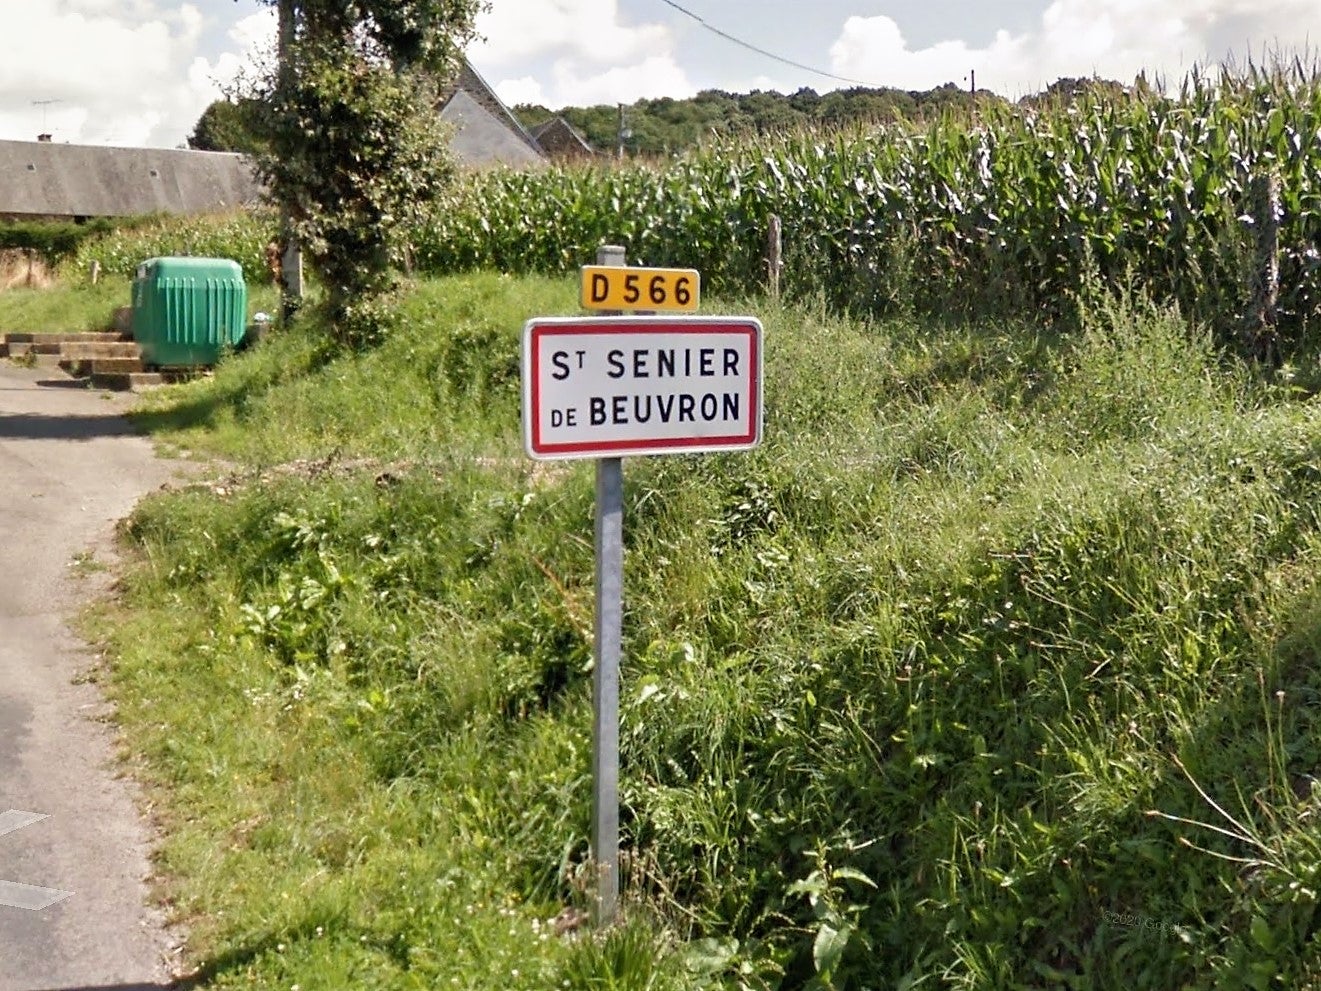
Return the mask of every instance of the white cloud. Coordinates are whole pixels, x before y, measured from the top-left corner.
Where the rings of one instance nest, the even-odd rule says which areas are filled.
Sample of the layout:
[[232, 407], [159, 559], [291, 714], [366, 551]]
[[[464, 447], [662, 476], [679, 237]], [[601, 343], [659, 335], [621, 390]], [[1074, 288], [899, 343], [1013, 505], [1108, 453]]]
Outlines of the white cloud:
[[0, 35], [0, 137], [32, 140], [43, 127], [58, 141], [99, 144], [171, 146], [182, 142], [205, 106], [220, 94], [219, 84], [232, 80], [262, 21], [275, 22], [268, 11], [243, 19], [229, 35], [235, 50], [211, 63], [197, 56], [208, 19], [194, 3], [173, 4], [160, 0], [26, 0], [5, 5], [5, 30]]
[[[0, 35], [0, 137], [31, 139], [44, 127], [60, 142], [173, 145], [184, 139], [207, 104], [235, 81], [260, 49], [273, 50], [275, 10], [247, 0], [3, 0], [4, 28]], [[963, 81], [975, 69], [978, 83], [1011, 97], [1038, 90], [1058, 77], [1097, 74], [1127, 81], [1143, 69], [1177, 82], [1191, 62], [1321, 45], [1321, 0], [1032, 0], [1039, 17], [1031, 30], [1000, 33], [982, 46], [955, 39], [915, 48], [889, 16], [848, 17], [830, 51], [830, 69], [842, 76], [913, 89]], [[508, 102], [536, 102], [555, 107], [694, 94], [690, 75], [730, 90], [798, 88], [797, 76], [766, 66], [764, 78], [731, 78], [718, 67], [694, 64], [666, 22], [675, 18], [657, 5], [653, 21], [627, 22], [619, 0], [497, 0], [477, 25], [487, 39], [470, 49], [473, 61], [500, 82], [496, 89]], [[766, 2], [767, 17], [791, 5]]]
[[[519, 2], [497, 2], [476, 21], [481, 40], [468, 51], [475, 64], [491, 69], [498, 79], [501, 68], [509, 73], [494, 89], [508, 103], [538, 103], [552, 107], [616, 103], [661, 96], [684, 97], [697, 91], [676, 59], [674, 38], [668, 27], [658, 23], [624, 24], [617, 0], [523, 0]], [[543, 77], [526, 75], [528, 62], [539, 62], [549, 69]]]
[[638, 100], [666, 96], [681, 98], [693, 95], [697, 91], [671, 55], [666, 54], [647, 58], [635, 64], [618, 66], [599, 72], [584, 71], [584, 66], [575, 60], [560, 60], [552, 68], [554, 105], [576, 105], [581, 106], [601, 104], [630, 103]]
[[876, 86], [892, 86], [904, 89], [926, 89], [967, 75], [970, 68], [977, 68], [988, 59], [988, 51], [1017, 44], [1002, 31], [991, 50], [973, 51], [962, 41], [947, 41], [916, 51], [910, 50], [896, 22], [886, 16], [868, 17], [854, 16], [846, 21], [841, 35], [830, 51], [833, 72]]
[[511, 107], [522, 104], [545, 105], [546, 97], [542, 85], [531, 76], [526, 76], [515, 79], [502, 80], [493, 87], [501, 100]]
[[473, 59], [484, 64], [503, 64], [541, 53], [571, 56], [600, 63], [619, 63], [669, 51], [672, 44], [670, 31], [663, 25], [655, 23], [629, 26], [621, 24], [618, 0], [523, 0], [519, 2], [496, 2], [476, 20], [476, 29], [482, 39], [470, 50]]
[[[504, 79], [493, 86], [498, 95], [507, 105], [534, 104], [553, 108], [634, 102], [640, 99], [667, 97], [681, 99], [695, 95], [699, 90], [673, 58], [667, 55], [645, 60], [637, 64], [601, 71], [572, 60], [562, 60], [554, 64], [551, 71], [552, 85], [548, 88], [532, 76]], [[775, 91], [790, 92], [796, 88], [769, 76], [759, 75], [726, 83], [719, 87], [731, 92]]]
[[1293, 51], [1321, 38], [1321, 5], [1312, 0], [1167, 0], [1159, 5], [1140, 0], [1056, 0], [1045, 10], [1036, 29], [1016, 36], [1001, 30], [990, 44], [978, 48], [956, 40], [912, 50], [895, 22], [887, 17], [850, 17], [829, 54], [834, 72], [878, 84], [918, 90], [966, 79], [970, 70], [977, 71], [979, 85], [1012, 97], [1039, 90], [1060, 77], [1097, 75], [1129, 82], [1142, 70], [1177, 82], [1195, 62], [1204, 64], [1261, 51]]
[[263, 72], [276, 64], [276, 42], [278, 30], [278, 16], [275, 8], [265, 8], [241, 19], [227, 32], [233, 49], [220, 54], [213, 63], [199, 57], [194, 61], [198, 71], [217, 93], [229, 91], [246, 74]]

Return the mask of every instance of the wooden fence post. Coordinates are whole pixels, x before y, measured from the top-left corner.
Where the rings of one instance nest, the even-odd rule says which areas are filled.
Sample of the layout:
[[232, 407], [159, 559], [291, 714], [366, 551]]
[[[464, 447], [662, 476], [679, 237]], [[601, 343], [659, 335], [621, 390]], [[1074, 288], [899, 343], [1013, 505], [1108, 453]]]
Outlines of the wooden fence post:
[[1279, 255], [1280, 228], [1283, 214], [1281, 198], [1281, 182], [1278, 172], [1272, 169], [1268, 174], [1255, 177], [1252, 183], [1252, 212], [1255, 235], [1252, 276], [1252, 297], [1241, 328], [1241, 342], [1247, 355], [1258, 361], [1268, 361], [1273, 356], [1277, 339], [1278, 301], [1280, 276]]
[[780, 294], [780, 285], [782, 270], [782, 226], [780, 216], [772, 214], [769, 219], [769, 227], [767, 257], [768, 275], [768, 291], [772, 300], [778, 301]]

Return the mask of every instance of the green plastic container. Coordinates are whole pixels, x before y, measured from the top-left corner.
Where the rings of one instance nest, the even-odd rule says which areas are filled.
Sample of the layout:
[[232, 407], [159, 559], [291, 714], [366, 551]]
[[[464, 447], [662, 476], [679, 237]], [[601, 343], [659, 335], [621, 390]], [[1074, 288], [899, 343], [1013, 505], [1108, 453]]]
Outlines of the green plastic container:
[[142, 350], [144, 364], [160, 367], [214, 365], [226, 347], [238, 346], [246, 330], [247, 290], [239, 263], [226, 259], [186, 257], [158, 257], [139, 264], [132, 286], [132, 334]]

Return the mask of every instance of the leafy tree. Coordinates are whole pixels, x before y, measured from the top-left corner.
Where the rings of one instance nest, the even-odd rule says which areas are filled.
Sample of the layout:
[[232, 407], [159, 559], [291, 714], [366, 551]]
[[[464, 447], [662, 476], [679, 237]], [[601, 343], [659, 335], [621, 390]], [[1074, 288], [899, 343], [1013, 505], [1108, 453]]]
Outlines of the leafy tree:
[[188, 145], [192, 150], [234, 152], [252, 155], [259, 151], [259, 142], [254, 133], [254, 115], [258, 110], [251, 100], [232, 100], [222, 99], [214, 102], [205, 109], [187, 140]]
[[[790, 95], [761, 91], [740, 95], [714, 89], [701, 91], [691, 99], [662, 98], [638, 101], [625, 109], [625, 120], [632, 135], [627, 144], [630, 153], [648, 156], [670, 155], [688, 150], [714, 135], [758, 135], [816, 126], [833, 127], [901, 121], [916, 121], [951, 110], [966, 111], [1001, 99], [984, 91], [975, 97], [952, 83], [930, 91], [911, 92], [890, 88], [853, 87], [822, 94], [805, 87]], [[614, 151], [617, 140], [619, 110], [614, 104], [582, 108], [570, 107], [557, 111], [601, 151]], [[515, 113], [526, 126], [532, 127], [557, 113], [541, 106], [516, 106]]]
[[1044, 107], [1056, 104], [1066, 105], [1084, 101], [1090, 98], [1117, 100], [1125, 94], [1126, 88], [1120, 82], [1099, 78], [1063, 77], [1050, 84], [1044, 91], [1023, 98], [1020, 102], [1025, 105], [1037, 107]]
[[814, 115], [821, 98], [815, 90], [804, 86], [786, 98], [789, 105], [799, 112], [809, 116]]
[[783, 132], [802, 127], [811, 119], [799, 111], [785, 98], [777, 93], [755, 91], [739, 100], [740, 110], [751, 118], [753, 126], [759, 134]]
[[254, 85], [254, 131], [260, 142], [256, 163], [276, 202], [290, 216], [293, 231], [326, 289], [328, 315], [338, 341], [354, 347], [375, 344], [389, 331], [389, 293], [396, 281], [395, 269], [406, 258], [406, 233], [425, 218], [454, 173], [445, 129], [436, 112], [439, 82], [453, 76], [483, 0], [296, 0], [297, 30], [278, 67]]
[[850, 119], [869, 123], [876, 122], [891, 122], [897, 119], [910, 119], [916, 116], [918, 104], [911, 94], [898, 90], [860, 90], [853, 92], [847, 104]]
[[569, 108], [562, 112], [562, 116], [585, 136], [591, 145], [601, 151], [613, 150], [616, 146], [618, 131], [618, 110], [616, 106], [600, 105], [586, 108]]
[[529, 130], [554, 118], [556, 114], [544, 106], [536, 104], [518, 104], [510, 108], [517, 119]]
[[951, 82], [922, 93], [912, 93], [921, 111], [929, 114], [938, 113], [946, 109], [968, 109], [974, 106], [977, 98], [962, 87]]

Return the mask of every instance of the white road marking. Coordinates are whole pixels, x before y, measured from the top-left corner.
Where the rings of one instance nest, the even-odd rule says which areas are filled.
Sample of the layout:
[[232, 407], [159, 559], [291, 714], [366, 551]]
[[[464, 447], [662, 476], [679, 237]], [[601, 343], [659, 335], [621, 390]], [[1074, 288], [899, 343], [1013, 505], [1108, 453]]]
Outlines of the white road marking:
[[[32, 911], [41, 911], [71, 896], [74, 892], [7, 881], [0, 881], [0, 906], [4, 906]], [[0, 814], [0, 837], [47, 819], [48, 815], [12, 810]]]
[[0, 836], [13, 832], [43, 820], [50, 816], [14, 810], [10, 810], [0, 815]]
[[71, 896], [73, 892], [6, 881], [0, 881], [0, 906], [5, 906], [32, 911], [41, 911]]

